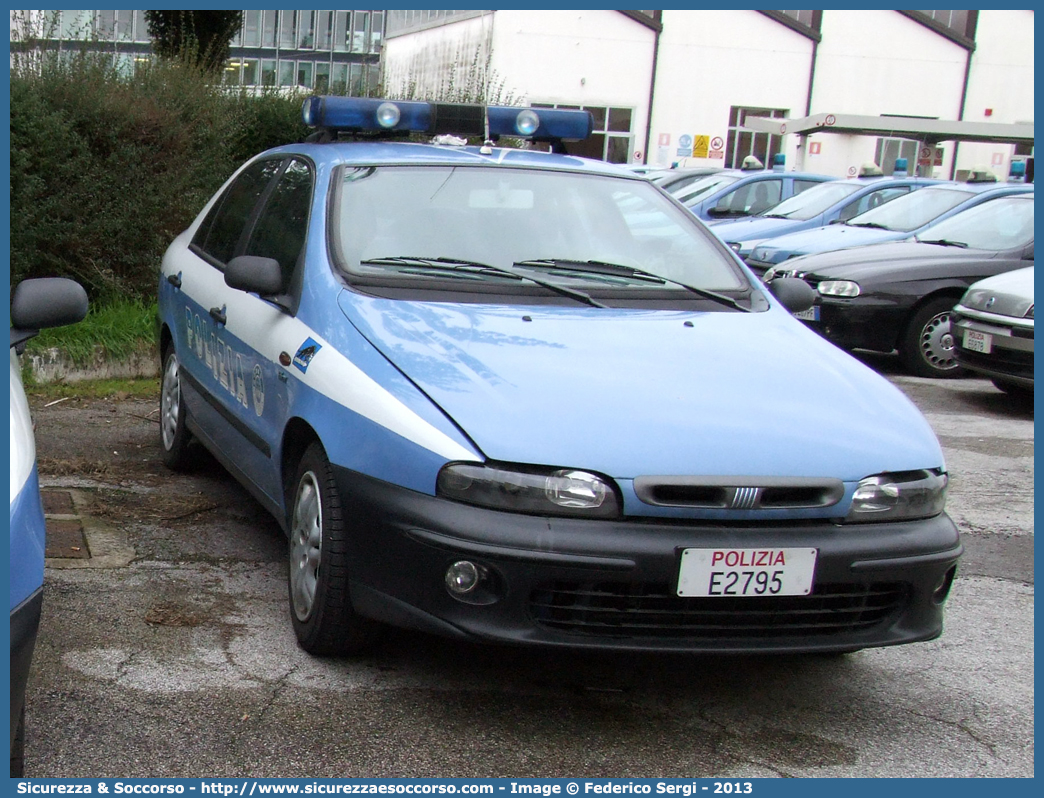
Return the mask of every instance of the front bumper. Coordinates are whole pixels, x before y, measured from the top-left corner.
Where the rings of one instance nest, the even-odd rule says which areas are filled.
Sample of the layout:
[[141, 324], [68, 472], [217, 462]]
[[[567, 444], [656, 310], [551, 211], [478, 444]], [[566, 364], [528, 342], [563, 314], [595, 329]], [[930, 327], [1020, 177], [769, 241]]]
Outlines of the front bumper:
[[[1034, 386], [1034, 349], [1033, 330], [1008, 325], [984, 323], [955, 313], [952, 320], [954, 343], [954, 355], [961, 366], [987, 377], [1003, 381], [1032, 390]], [[990, 340], [990, 349], [988, 353], [965, 348], [965, 333], [969, 331], [987, 335]]]
[[818, 301], [818, 321], [805, 321], [808, 326], [839, 347], [845, 349], [861, 349], [889, 353], [896, 348], [907, 310], [891, 301], [866, 298], [851, 300], [826, 299], [821, 297]]
[[[579, 648], [722, 653], [754, 652], [835, 651], [932, 639], [942, 632], [943, 606], [962, 548], [956, 528], [947, 516], [913, 522], [849, 526], [818, 522], [762, 525], [672, 521], [631, 518], [611, 522], [525, 516], [471, 507], [406, 490], [342, 469], [334, 469], [350, 520], [351, 596], [357, 612], [384, 622], [458, 638]], [[684, 548], [814, 547], [818, 552], [813, 594], [799, 597], [683, 598], [675, 593]], [[448, 566], [465, 558], [485, 568], [490, 576], [471, 604], [452, 597], [443, 581]]]
[[27, 683], [41, 615], [43, 592], [42, 588], [36, 591], [10, 613], [11, 657], [11, 735], [9, 739], [13, 742], [24, 703]]

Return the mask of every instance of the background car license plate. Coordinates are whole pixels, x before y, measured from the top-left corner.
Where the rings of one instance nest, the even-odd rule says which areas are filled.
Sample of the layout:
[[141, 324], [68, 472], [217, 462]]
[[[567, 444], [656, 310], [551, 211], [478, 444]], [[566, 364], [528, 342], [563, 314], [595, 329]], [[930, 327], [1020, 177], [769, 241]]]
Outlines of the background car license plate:
[[819, 313], [820, 309], [818, 305], [816, 305], [806, 310], [797, 312], [792, 314], [795, 318], [812, 321], [819, 321]]
[[685, 549], [682, 553], [677, 595], [687, 597], [792, 596], [808, 595], [812, 591], [817, 550], [804, 548], [768, 548], [764, 549]]
[[965, 349], [986, 354], [990, 354], [992, 347], [992, 335], [972, 330], [965, 330], [964, 333], [963, 345]]

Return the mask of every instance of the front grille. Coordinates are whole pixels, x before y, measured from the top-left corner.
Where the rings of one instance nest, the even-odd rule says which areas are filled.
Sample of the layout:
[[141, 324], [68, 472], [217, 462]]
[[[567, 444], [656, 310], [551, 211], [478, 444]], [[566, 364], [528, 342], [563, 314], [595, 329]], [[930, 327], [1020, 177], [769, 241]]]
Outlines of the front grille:
[[909, 594], [908, 586], [902, 583], [876, 583], [867, 585], [819, 584], [809, 596], [713, 598], [681, 598], [664, 583], [598, 582], [576, 582], [556, 581], [538, 587], [530, 594], [530, 610], [537, 625], [573, 634], [606, 637], [745, 639], [806, 636], [825, 637], [868, 630], [893, 618], [907, 605]]

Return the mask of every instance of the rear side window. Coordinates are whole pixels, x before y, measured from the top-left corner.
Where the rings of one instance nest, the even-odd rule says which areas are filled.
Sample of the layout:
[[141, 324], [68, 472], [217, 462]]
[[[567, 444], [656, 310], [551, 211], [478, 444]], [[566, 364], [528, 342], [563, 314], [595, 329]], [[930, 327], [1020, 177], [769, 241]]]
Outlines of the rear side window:
[[192, 242], [193, 246], [202, 253], [222, 264], [227, 263], [236, 253], [241, 238], [258, 202], [272, 178], [278, 173], [282, 159], [256, 162], [241, 173], [210, 212], [199, 228]]
[[838, 216], [843, 222], [851, 218], [868, 210], [878, 207], [895, 198], [909, 192], [909, 187], [888, 187], [871, 192], [845, 206]]
[[284, 281], [288, 281], [303, 248], [306, 237], [312, 191], [312, 175], [308, 165], [298, 160], [292, 160], [287, 166], [271, 193], [251, 235], [245, 254], [272, 258], [278, 261], [282, 270]]

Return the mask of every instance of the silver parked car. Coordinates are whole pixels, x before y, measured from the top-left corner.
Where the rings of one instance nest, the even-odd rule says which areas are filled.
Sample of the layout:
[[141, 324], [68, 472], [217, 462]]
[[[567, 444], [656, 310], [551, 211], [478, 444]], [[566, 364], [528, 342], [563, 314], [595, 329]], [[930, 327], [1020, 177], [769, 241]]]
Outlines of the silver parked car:
[[1010, 394], [1032, 396], [1034, 381], [1033, 345], [1034, 327], [1034, 270], [1033, 266], [989, 277], [971, 285], [951, 314], [955, 356], [961, 366], [989, 377], [998, 388]]

